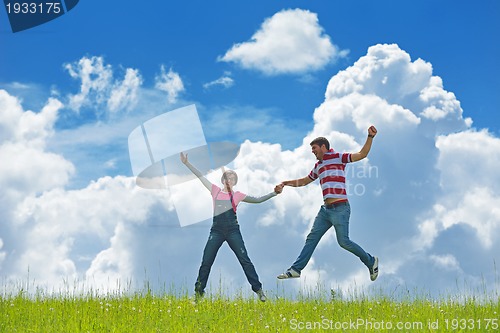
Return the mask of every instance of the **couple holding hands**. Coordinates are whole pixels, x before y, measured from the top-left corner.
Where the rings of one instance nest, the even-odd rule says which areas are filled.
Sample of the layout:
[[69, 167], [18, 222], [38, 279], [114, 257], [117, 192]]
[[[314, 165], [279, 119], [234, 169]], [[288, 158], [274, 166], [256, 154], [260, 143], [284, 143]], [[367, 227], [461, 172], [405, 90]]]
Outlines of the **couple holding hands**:
[[266, 301], [266, 297], [254, 266], [248, 256], [240, 230], [236, 213], [239, 202], [256, 203], [261, 203], [279, 194], [283, 191], [284, 186], [299, 187], [307, 185], [319, 178], [324, 201], [317, 215], [300, 254], [292, 265], [283, 273], [278, 275], [277, 279], [299, 278], [302, 270], [305, 268], [322, 236], [333, 226], [335, 230], [338, 243], [343, 248], [357, 256], [369, 270], [371, 280], [374, 281], [378, 275], [378, 258], [373, 256], [366, 252], [357, 244], [349, 239], [349, 227], [350, 207], [347, 196], [345, 182], [345, 168], [346, 164], [364, 159], [370, 151], [373, 139], [377, 133], [376, 127], [372, 126], [368, 129], [368, 135], [366, 141], [360, 151], [356, 153], [339, 153], [330, 148], [330, 142], [324, 137], [315, 138], [310, 144], [312, 152], [318, 160], [309, 174], [302, 178], [284, 181], [280, 184], [275, 186], [274, 191], [261, 197], [253, 197], [232, 189], [238, 182], [238, 175], [232, 170], [224, 171], [221, 178], [222, 188], [210, 182], [190, 163], [186, 154], [180, 153], [181, 161], [195, 174], [206, 188], [211, 192], [214, 210], [213, 215], [213, 222], [208, 239], [203, 252], [202, 260], [195, 286], [195, 294], [198, 299], [203, 296], [210, 271], [218, 251], [224, 242], [227, 242], [239, 261], [250, 284], [260, 301]]

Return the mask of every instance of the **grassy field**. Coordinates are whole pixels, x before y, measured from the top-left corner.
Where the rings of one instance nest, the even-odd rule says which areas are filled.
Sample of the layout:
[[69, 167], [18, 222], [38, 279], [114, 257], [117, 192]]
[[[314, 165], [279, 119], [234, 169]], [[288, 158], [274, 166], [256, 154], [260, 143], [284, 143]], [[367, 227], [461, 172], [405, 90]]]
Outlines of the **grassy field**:
[[500, 328], [500, 299], [498, 295], [479, 300], [473, 297], [457, 300], [451, 298], [439, 301], [415, 298], [406, 300], [396, 300], [380, 296], [373, 298], [359, 296], [346, 298], [340, 297], [332, 291], [318, 295], [297, 296], [295, 300], [269, 295], [269, 300], [263, 304], [252, 295], [238, 296], [230, 298], [217, 295], [208, 296], [196, 303], [187, 293], [183, 295], [169, 293], [154, 295], [150, 292], [101, 296], [92, 294], [75, 296], [34, 294], [30, 296], [22, 292], [12, 295], [2, 295], [0, 299], [0, 332], [182, 332], [317, 332], [328, 331], [361, 332], [497, 332]]

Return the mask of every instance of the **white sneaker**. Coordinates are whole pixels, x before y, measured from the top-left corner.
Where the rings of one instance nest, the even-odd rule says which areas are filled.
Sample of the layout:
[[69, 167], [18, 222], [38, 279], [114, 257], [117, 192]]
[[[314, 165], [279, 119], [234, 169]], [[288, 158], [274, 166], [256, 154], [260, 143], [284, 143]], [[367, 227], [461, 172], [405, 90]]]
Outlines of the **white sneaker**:
[[261, 289], [259, 289], [256, 293], [258, 296], [260, 301], [265, 302], [267, 299], [266, 295], [265, 295], [263, 290]]
[[375, 281], [377, 279], [379, 271], [378, 268], [378, 257], [374, 257], [374, 262], [373, 266], [369, 269], [370, 273], [370, 277], [371, 281]]
[[278, 275], [277, 278], [280, 279], [298, 278], [300, 278], [300, 273], [296, 272], [294, 269], [290, 268], [288, 270], [283, 273]]

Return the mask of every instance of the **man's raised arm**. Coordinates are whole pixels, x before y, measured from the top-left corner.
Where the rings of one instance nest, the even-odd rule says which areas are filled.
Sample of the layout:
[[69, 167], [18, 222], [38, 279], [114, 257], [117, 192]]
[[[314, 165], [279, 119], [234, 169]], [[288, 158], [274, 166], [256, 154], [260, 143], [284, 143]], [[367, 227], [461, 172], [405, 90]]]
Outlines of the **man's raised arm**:
[[377, 133], [377, 131], [375, 127], [374, 126], [370, 126], [368, 130], [368, 135], [365, 143], [359, 152], [351, 154], [351, 162], [355, 162], [363, 159], [366, 158], [371, 149], [373, 139]]

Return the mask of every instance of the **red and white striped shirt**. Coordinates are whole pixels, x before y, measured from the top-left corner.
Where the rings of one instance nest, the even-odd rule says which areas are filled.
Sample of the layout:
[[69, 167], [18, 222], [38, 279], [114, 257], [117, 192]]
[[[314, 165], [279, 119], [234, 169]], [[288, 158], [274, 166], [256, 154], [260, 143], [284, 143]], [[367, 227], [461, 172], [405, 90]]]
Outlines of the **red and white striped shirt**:
[[345, 181], [345, 168], [346, 164], [351, 162], [351, 153], [341, 153], [335, 152], [332, 148], [328, 152], [324, 153], [323, 160], [317, 162], [311, 171], [308, 176], [313, 181], [319, 178], [324, 200], [328, 198], [341, 199], [345, 199], [339, 201], [347, 201], [347, 195]]

